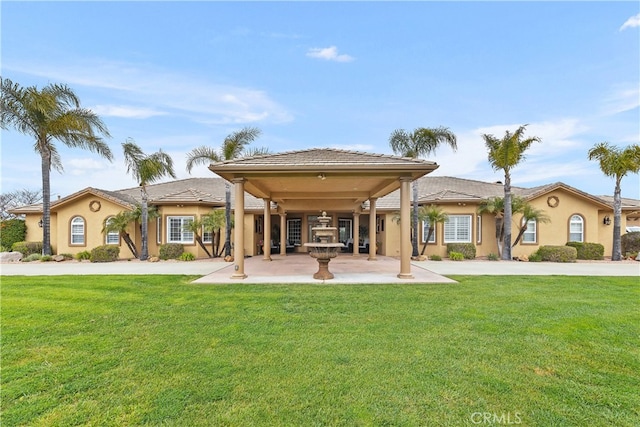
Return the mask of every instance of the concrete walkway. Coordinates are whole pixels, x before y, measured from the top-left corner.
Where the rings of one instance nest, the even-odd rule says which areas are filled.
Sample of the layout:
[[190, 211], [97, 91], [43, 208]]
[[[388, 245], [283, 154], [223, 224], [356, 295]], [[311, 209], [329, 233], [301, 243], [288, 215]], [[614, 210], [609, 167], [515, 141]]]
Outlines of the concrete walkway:
[[286, 256], [274, 255], [272, 261], [263, 261], [261, 255], [245, 259], [246, 279], [229, 279], [233, 272], [233, 264], [218, 259], [189, 262], [167, 261], [152, 263], [135, 260], [110, 263], [98, 263], [67, 261], [59, 263], [54, 262], [6, 263], [0, 264], [0, 275], [92, 275], [96, 274], [137, 275], [147, 274], [166, 275], [172, 274], [201, 276], [195, 283], [221, 284], [226, 283], [286, 283], [343, 284], [364, 283], [368, 284], [391, 283], [455, 283], [445, 276], [456, 275], [555, 275], [578, 276], [631, 276], [640, 278], [640, 262], [630, 261], [612, 262], [602, 261], [567, 263], [543, 263], [488, 261], [412, 261], [412, 273], [415, 279], [397, 279], [400, 266], [399, 259], [378, 255], [378, 261], [368, 261], [365, 254], [357, 258], [343, 253], [329, 263], [329, 269], [335, 275], [335, 279], [324, 281], [313, 279], [312, 275], [317, 271], [317, 261], [305, 254], [294, 254]]

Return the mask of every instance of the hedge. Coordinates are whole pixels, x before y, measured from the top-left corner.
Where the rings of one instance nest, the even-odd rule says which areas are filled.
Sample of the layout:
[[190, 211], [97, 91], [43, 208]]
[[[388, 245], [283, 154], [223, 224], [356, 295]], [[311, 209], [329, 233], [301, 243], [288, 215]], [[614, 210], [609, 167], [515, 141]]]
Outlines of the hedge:
[[584, 260], [604, 260], [604, 246], [598, 243], [580, 242], [567, 242], [566, 246], [574, 247], [577, 251], [577, 259]]
[[32, 254], [37, 254], [41, 255], [43, 251], [43, 246], [42, 242], [29, 242], [22, 241], [18, 242], [15, 242], [10, 249], [14, 252], [19, 252], [23, 254], [23, 257], [26, 257]]
[[168, 243], [160, 246], [159, 251], [159, 258], [163, 260], [174, 259], [179, 259], [184, 251], [184, 245], [176, 243]]
[[103, 245], [95, 248], [91, 250], [90, 261], [93, 262], [112, 262], [117, 261], [119, 257], [120, 247], [116, 245]]
[[631, 232], [621, 236], [621, 252], [623, 256], [630, 254], [637, 255], [640, 251], [640, 232]]
[[462, 253], [465, 259], [476, 259], [476, 248], [474, 244], [470, 243], [447, 243], [447, 255], [451, 258], [450, 253], [454, 252]]
[[538, 249], [537, 253], [540, 257], [541, 261], [558, 262], [575, 262], [577, 258], [577, 249], [573, 247], [564, 245], [566, 246], [542, 246]]
[[25, 241], [27, 228], [24, 220], [13, 218], [15, 219], [4, 220], [0, 222], [0, 246], [7, 248], [12, 248], [13, 243]]

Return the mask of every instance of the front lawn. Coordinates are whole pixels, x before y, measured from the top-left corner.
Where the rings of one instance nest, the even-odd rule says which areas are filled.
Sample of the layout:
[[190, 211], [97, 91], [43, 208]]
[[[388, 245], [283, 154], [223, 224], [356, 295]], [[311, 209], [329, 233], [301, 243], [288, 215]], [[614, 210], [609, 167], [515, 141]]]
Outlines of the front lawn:
[[221, 426], [341, 426], [374, 425], [443, 426], [517, 424], [528, 426], [640, 426], [640, 352], [640, 286], [637, 278], [569, 277], [456, 277], [457, 285], [191, 285], [185, 276], [102, 276], [4, 277], [1, 284], [2, 366], [2, 426], [134, 425]]

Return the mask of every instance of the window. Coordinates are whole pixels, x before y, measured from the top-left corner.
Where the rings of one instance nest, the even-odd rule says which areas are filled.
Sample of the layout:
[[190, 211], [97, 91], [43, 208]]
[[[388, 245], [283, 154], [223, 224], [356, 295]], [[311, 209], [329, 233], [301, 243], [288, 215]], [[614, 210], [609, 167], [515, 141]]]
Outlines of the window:
[[584, 242], [584, 222], [583, 218], [579, 215], [574, 215], [570, 218], [569, 227], [569, 241], [574, 242]]
[[482, 241], [482, 216], [477, 214], [476, 219], [476, 243], [481, 245]]
[[308, 236], [307, 240], [310, 242], [315, 241], [320, 241], [315, 239], [315, 236], [312, 230], [313, 227], [320, 226], [320, 224], [318, 221], [318, 216], [316, 215], [309, 215], [311, 216], [307, 216], [308, 232]]
[[81, 217], [77, 216], [71, 219], [71, 232], [70, 234], [71, 238], [71, 245], [85, 245], [85, 220]]
[[211, 231], [206, 231], [203, 226], [202, 231], [202, 239], [203, 243], [212, 243], [213, 239], [213, 232]]
[[344, 218], [339, 218], [338, 223], [338, 238], [339, 242], [345, 243], [352, 238], [352, 220]]
[[[427, 237], [429, 233], [429, 228], [430, 224], [428, 220], [424, 220], [422, 223], [423, 232], [422, 233], [422, 243], [425, 243]], [[429, 243], [435, 243], [436, 241], [436, 228], [435, 226], [431, 237], [428, 242]]]
[[301, 219], [292, 219], [287, 221], [287, 239], [290, 244], [301, 244]]
[[[111, 231], [106, 234], [105, 239], [105, 244], [110, 245], [119, 245], [120, 241], [120, 237], [119, 232], [115, 231]], [[105, 226], [111, 224], [109, 223], [113, 220], [113, 216], [109, 217], [105, 220]]]
[[[527, 221], [526, 227], [527, 227], [522, 237], [522, 243], [537, 243], [537, 221], [534, 219]], [[524, 217], [522, 221], [524, 222]]]
[[467, 243], [471, 243], [471, 215], [449, 215], [448, 219], [444, 224], [444, 243], [457, 243], [455, 242]]
[[167, 219], [167, 243], [194, 243], [194, 236], [193, 232], [186, 230], [185, 227], [188, 223], [192, 222], [194, 218], [193, 216], [169, 216]]

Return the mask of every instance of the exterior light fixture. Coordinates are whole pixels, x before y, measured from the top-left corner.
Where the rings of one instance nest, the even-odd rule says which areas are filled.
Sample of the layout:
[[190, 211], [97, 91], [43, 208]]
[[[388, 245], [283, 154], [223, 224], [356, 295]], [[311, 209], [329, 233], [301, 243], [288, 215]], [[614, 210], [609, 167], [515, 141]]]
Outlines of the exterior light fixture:
[[326, 179], [326, 175], [323, 173], [319, 173], [317, 177], [321, 180], [325, 180]]
[[603, 224], [606, 225], [610, 225], [611, 223], [610, 217], [609, 216], [605, 216], [603, 220]]
[[43, 228], [43, 219], [41, 218], [38, 222], [38, 226], [41, 228]]

